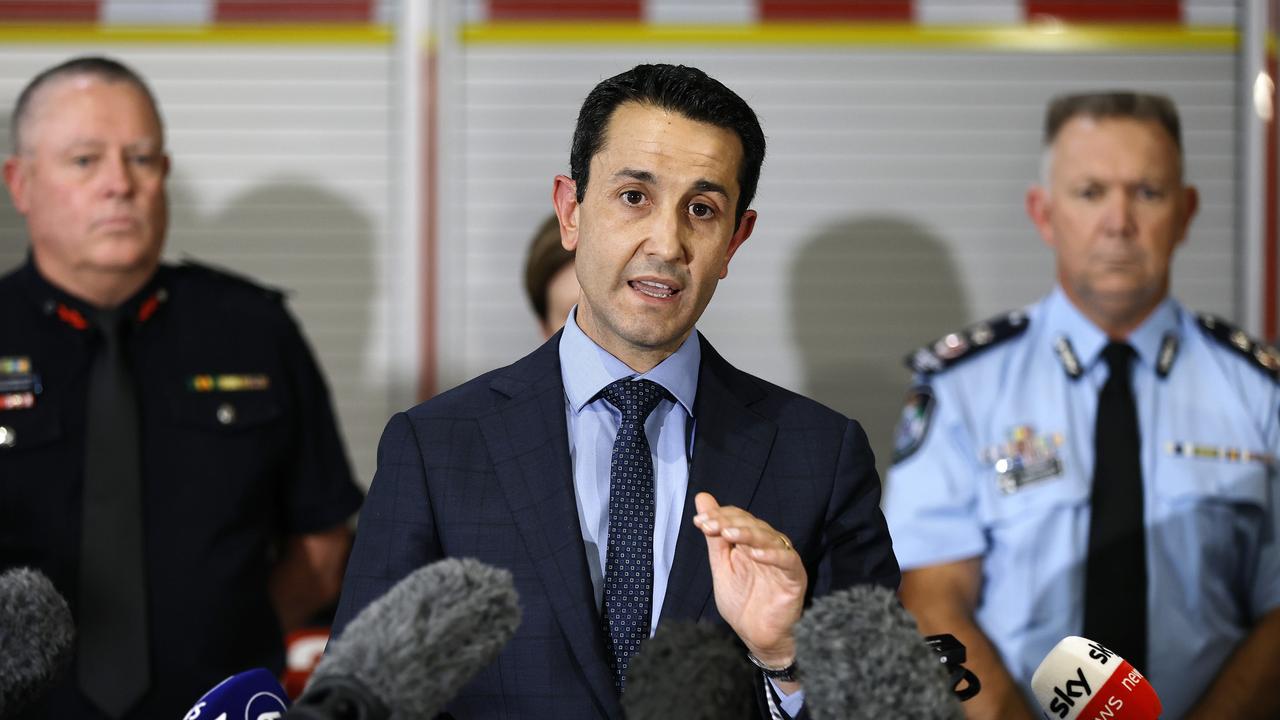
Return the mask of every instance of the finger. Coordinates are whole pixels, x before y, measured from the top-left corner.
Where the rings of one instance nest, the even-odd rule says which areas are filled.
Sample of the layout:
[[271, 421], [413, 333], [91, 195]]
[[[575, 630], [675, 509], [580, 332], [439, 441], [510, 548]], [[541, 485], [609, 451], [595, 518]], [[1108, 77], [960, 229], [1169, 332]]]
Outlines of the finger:
[[710, 537], [718, 535], [722, 527], [720, 512], [722, 508], [710, 493], [700, 492], [695, 495], [695, 508], [697, 512], [693, 520], [695, 525]]
[[765, 548], [742, 546], [735, 546], [735, 550], [739, 550], [752, 561], [758, 564], [776, 568], [789, 575], [803, 573], [803, 565], [798, 554], [792, 550], [779, 547]]
[[790, 540], [783, 534], [775, 530], [766, 523], [757, 521], [747, 525], [734, 525], [722, 527], [720, 534], [726, 539], [733, 543], [763, 550], [779, 550], [789, 552], [793, 552], [793, 546]]

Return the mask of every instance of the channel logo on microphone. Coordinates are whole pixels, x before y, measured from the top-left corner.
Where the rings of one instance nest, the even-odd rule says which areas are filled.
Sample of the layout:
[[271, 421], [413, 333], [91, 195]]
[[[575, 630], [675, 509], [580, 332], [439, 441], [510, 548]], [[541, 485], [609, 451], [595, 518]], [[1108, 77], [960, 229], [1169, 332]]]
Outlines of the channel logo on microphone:
[[1143, 675], [1128, 662], [1100, 644], [1080, 637], [1069, 636], [1058, 643], [1035, 671], [1031, 685], [1038, 702], [1049, 717], [1064, 720], [1154, 720], [1161, 714], [1162, 706], [1153, 688]]

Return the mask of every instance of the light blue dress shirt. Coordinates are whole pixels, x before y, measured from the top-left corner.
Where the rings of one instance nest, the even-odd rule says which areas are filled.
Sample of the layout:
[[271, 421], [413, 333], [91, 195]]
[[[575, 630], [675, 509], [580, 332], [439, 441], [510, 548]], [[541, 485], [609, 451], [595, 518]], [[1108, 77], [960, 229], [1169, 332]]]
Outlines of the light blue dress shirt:
[[[612, 451], [622, 414], [598, 394], [604, 387], [620, 379], [648, 379], [664, 387], [676, 400], [663, 399], [646, 420], [645, 431], [653, 456], [655, 492], [654, 569], [650, 636], [656, 631], [666, 591], [683, 514], [693, 447], [694, 414], [701, 350], [696, 331], [674, 353], [646, 373], [638, 373], [589, 339], [576, 324], [576, 306], [570, 311], [558, 346], [566, 398], [566, 415], [576, 503], [597, 610], [601, 607], [608, 538], [608, 510]], [[787, 695], [769, 681], [780, 697], [782, 709], [794, 718], [803, 706], [803, 689]]]
[[[1105, 334], [1086, 319], [1059, 289], [1026, 310], [1027, 327], [1021, 334], [983, 348], [943, 370], [916, 378], [934, 397], [932, 415], [917, 450], [896, 462], [889, 473], [883, 506], [903, 571], [981, 555], [983, 582], [976, 618], [1030, 699], [1030, 677], [1045, 655], [1063, 636], [1081, 634], [1098, 392], [1106, 381]], [[1243, 354], [1214, 337], [1174, 300], [1168, 299], [1127, 340], [1136, 350], [1132, 381], [1140, 428], [1148, 575], [1148, 667], [1142, 669], [1160, 695], [1167, 719], [1186, 715], [1257, 618], [1280, 606], [1280, 557], [1275, 536], [1280, 523], [1280, 499], [1275, 458], [1280, 449], [1280, 394], [1274, 377]], [[1059, 350], [1065, 338], [1079, 364], [1080, 376], [1073, 379]], [[1178, 344], [1164, 377], [1159, 373], [1161, 351]], [[1010, 467], [1022, 464], [1022, 483], [1011, 483]]]
[[566, 414], [577, 509], [597, 608], [601, 606], [608, 539], [611, 454], [622, 414], [598, 394], [605, 386], [624, 378], [648, 379], [663, 387], [676, 400], [663, 399], [645, 421], [645, 431], [653, 456], [655, 500], [653, 596], [650, 633], [656, 630], [665, 595], [684, 508], [692, 446], [693, 411], [702, 352], [695, 332], [670, 356], [647, 373], [639, 374], [589, 339], [576, 324], [576, 307], [565, 324], [559, 347], [562, 377], [566, 396]]

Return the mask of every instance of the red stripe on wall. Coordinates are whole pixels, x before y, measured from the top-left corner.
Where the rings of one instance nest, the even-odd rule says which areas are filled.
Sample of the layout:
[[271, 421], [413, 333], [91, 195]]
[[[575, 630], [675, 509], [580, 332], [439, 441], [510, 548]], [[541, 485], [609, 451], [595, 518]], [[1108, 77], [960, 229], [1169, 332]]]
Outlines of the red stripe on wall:
[[913, 20], [913, 0], [760, 0], [760, 14], [762, 19], [768, 21], [812, 20], [909, 21]]
[[[1280, 299], [1277, 289], [1277, 264], [1280, 260], [1280, 243], [1277, 207], [1280, 190], [1277, 162], [1277, 128], [1280, 124], [1277, 120], [1277, 95], [1274, 85], [1271, 96], [1272, 119], [1264, 124], [1266, 142], [1265, 169], [1265, 185], [1264, 254], [1265, 261], [1264, 280], [1264, 337], [1269, 344], [1274, 344], [1280, 331], [1277, 319], [1277, 303]], [[1277, 77], [1277, 56], [1273, 53], [1269, 53], [1266, 61], [1268, 73], [1274, 81]]]
[[418, 401], [424, 401], [437, 393], [437, 319], [438, 305], [436, 301], [437, 284], [437, 218], [436, 207], [438, 200], [436, 164], [438, 136], [436, 116], [438, 64], [435, 51], [427, 50], [423, 58], [422, 124], [418, 131], [423, 133], [422, 173], [425, 191], [421, 206], [420, 301], [421, 315], [419, 376], [418, 381]]
[[1069, 22], [1166, 22], [1177, 23], [1182, 21], [1182, 0], [1024, 0], [1027, 20], [1038, 20], [1050, 17]]
[[214, 19], [218, 22], [303, 22], [368, 23], [373, 21], [373, 0], [280, 0], [261, 2], [254, 0], [216, 0]]
[[56, 22], [82, 22], [98, 20], [100, 2], [96, 0], [0, 0], [0, 20], [7, 21]]
[[642, 19], [643, 7], [643, 0], [489, 0], [489, 14], [491, 20], [548, 20], [571, 19], [610, 20], [615, 21]]

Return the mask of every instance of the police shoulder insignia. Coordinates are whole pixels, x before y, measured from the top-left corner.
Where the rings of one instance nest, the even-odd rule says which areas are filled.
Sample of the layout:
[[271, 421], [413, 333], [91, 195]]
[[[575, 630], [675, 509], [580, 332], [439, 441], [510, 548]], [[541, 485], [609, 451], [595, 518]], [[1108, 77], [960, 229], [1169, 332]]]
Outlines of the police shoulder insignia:
[[930, 425], [936, 402], [931, 390], [928, 386], [920, 385], [910, 389], [907, 394], [899, 422], [895, 430], [894, 445], [892, 463], [895, 464], [909, 457], [917, 451], [923, 443]]
[[1210, 337], [1248, 360], [1249, 362], [1274, 380], [1280, 381], [1280, 351], [1255, 340], [1243, 331], [1220, 317], [1205, 313], [1199, 313], [1196, 318], [1202, 330]]
[[905, 364], [918, 374], [929, 374], [938, 372], [956, 364], [1004, 341], [1016, 337], [1027, 329], [1030, 323], [1024, 311], [1018, 310], [978, 323], [948, 334], [929, 344], [917, 349], [905, 358]]

